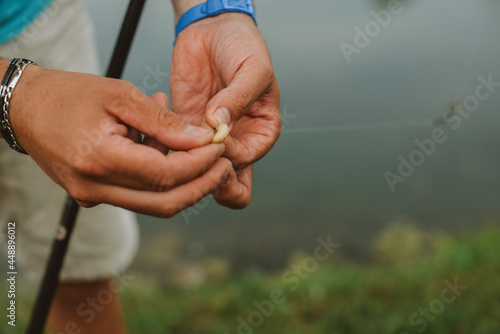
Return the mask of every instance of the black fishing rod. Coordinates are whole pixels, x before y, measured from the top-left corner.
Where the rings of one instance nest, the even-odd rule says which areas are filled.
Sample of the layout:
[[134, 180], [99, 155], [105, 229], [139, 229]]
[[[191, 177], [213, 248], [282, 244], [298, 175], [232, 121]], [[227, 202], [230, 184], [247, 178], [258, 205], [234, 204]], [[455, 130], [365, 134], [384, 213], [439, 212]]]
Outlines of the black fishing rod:
[[[59, 276], [79, 210], [79, 205], [68, 194], [60, 223], [57, 229], [50, 256], [35, 304], [26, 334], [43, 334], [45, 325], [50, 310], [59, 281]], [[112, 78], [121, 78], [142, 13], [144, 6], [146, 0], [130, 0], [130, 1], [108, 68], [106, 76]]]

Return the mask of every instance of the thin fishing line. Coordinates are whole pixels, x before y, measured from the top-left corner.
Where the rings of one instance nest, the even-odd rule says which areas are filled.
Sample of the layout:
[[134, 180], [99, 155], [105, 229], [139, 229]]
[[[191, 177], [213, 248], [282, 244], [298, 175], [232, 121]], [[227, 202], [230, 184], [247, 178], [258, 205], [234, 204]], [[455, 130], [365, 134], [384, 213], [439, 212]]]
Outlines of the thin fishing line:
[[415, 119], [401, 120], [377, 122], [357, 123], [344, 124], [328, 126], [323, 126], [301, 127], [283, 130], [283, 134], [306, 134], [313, 133], [336, 132], [362, 131], [365, 130], [375, 130], [394, 129], [407, 128], [430, 127], [433, 125], [433, 118], [425, 118], [421, 119]]
[[[424, 118], [422, 119], [415, 119], [362, 123], [356, 123], [326, 126], [321, 126], [303, 127], [283, 130], [283, 134], [309, 134], [314, 133], [337, 132], [363, 131], [368, 130], [383, 130], [407, 128], [432, 127], [436, 125], [436, 118]], [[473, 62], [477, 57], [479, 40], [482, 32], [483, 32], [486, 19], [477, 21], [473, 42], [467, 45], [472, 45], [467, 52], [457, 86], [455, 90], [454, 95], [450, 103], [459, 100], [459, 96], [465, 94], [467, 75], [470, 71]], [[442, 115], [437, 118], [441, 119]], [[447, 106], [447, 111], [450, 109]], [[467, 8], [463, 9], [467, 11]]]

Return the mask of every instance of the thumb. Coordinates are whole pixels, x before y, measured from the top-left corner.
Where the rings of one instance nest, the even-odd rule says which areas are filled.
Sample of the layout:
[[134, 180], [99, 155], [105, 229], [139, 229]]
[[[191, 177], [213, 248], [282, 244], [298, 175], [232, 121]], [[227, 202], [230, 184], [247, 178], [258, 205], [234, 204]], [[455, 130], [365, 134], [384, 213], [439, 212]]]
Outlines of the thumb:
[[233, 79], [227, 87], [223, 89], [218, 93], [208, 102], [205, 116], [208, 124], [214, 128], [221, 124], [225, 124], [230, 125], [235, 122], [248, 112], [250, 108], [254, 103], [271, 85], [273, 81], [273, 72], [266, 69], [266, 67], [254, 66], [247, 66], [241, 68], [236, 74]]
[[[178, 115], [168, 109], [168, 104], [165, 95], [158, 95], [152, 100], [135, 88], [131, 94], [122, 93], [119, 99], [116, 99], [108, 110], [112, 114], [126, 124], [139, 131], [148, 137], [154, 139], [165, 146], [177, 150], [187, 150], [205, 145], [211, 142], [213, 137], [213, 131], [192, 125], [186, 122]], [[159, 102], [163, 99], [163, 103]]]

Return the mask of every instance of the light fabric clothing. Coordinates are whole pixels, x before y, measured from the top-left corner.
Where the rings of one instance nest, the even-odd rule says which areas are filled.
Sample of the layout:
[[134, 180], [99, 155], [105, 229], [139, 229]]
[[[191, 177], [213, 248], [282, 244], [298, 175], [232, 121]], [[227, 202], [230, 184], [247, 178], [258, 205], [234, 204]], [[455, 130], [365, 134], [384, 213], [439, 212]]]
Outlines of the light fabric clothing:
[[[38, 280], [45, 269], [46, 261], [64, 203], [66, 193], [40, 170], [30, 157], [12, 151], [4, 141], [0, 140], [0, 224], [5, 234], [8, 221], [16, 221], [17, 262], [20, 266], [19, 274]], [[109, 277], [125, 270], [134, 258], [138, 245], [138, 228], [135, 215], [122, 209], [106, 205], [101, 205], [91, 209], [81, 209], [70, 245], [61, 276], [63, 280], [91, 280]], [[45, 67], [74, 71], [94, 73], [99, 72], [93, 29], [85, 10], [83, 0], [72, 0], [63, 5], [56, 1], [46, 11], [52, 11], [53, 16], [49, 23], [42, 27], [35, 29], [36, 33], [28, 40], [22, 34], [0, 47], [0, 56], [9, 58], [22, 57], [30, 59]]]
[[32, 24], [35, 19], [46, 10], [46, 9], [54, 0], [0, 0], [0, 45], [15, 37], [25, 29]]

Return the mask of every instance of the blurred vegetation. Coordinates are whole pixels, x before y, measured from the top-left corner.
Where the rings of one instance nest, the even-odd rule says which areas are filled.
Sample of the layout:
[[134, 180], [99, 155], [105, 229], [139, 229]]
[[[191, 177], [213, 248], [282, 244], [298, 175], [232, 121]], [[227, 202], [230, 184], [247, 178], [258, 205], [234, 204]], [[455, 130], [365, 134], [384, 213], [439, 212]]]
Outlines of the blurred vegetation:
[[[270, 275], [254, 270], [238, 276], [224, 276], [228, 272], [220, 261], [210, 260], [202, 262], [214, 278], [200, 285], [188, 284], [184, 287], [174, 284], [169, 285], [147, 280], [138, 274], [121, 293], [130, 333], [204, 333], [209, 334], [258, 333], [273, 334], [316, 333], [320, 334], [379, 333], [479, 334], [500, 333], [500, 254], [498, 245], [500, 238], [500, 226], [493, 224], [487, 225], [479, 230], [454, 236], [438, 234], [423, 234], [409, 221], [399, 219], [384, 230], [373, 244], [374, 261], [366, 265], [349, 263], [333, 256], [329, 261], [321, 262], [318, 268], [303, 276], [296, 275], [295, 285], [286, 276], [294, 265], [304, 264], [305, 253], [294, 253], [289, 265], [283, 272]], [[450, 283], [467, 287], [458, 289], [453, 302], [444, 303], [442, 292]], [[273, 299], [273, 291], [284, 292], [279, 304], [264, 302]], [[29, 298], [23, 298], [20, 308], [27, 309]], [[430, 312], [427, 319], [420, 312], [426, 309]], [[237, 329], [243, 320], [246, 328]], [[26, 323], [26, 317], [17, 320]], [[449, 290], [445, 296], [453, 296]], [[262, 312], [256, 304], [264, 307]]]
[[375, 260], [380, 263], [396, 263], [401, 264], [405, 263], [409, 265], [419, 259], [423, 254], [425, 245], [428, 241], [425, 235], [415, 227], [417, 225], [406, 217], [396, 217], [375, 241], [373, 248]]

